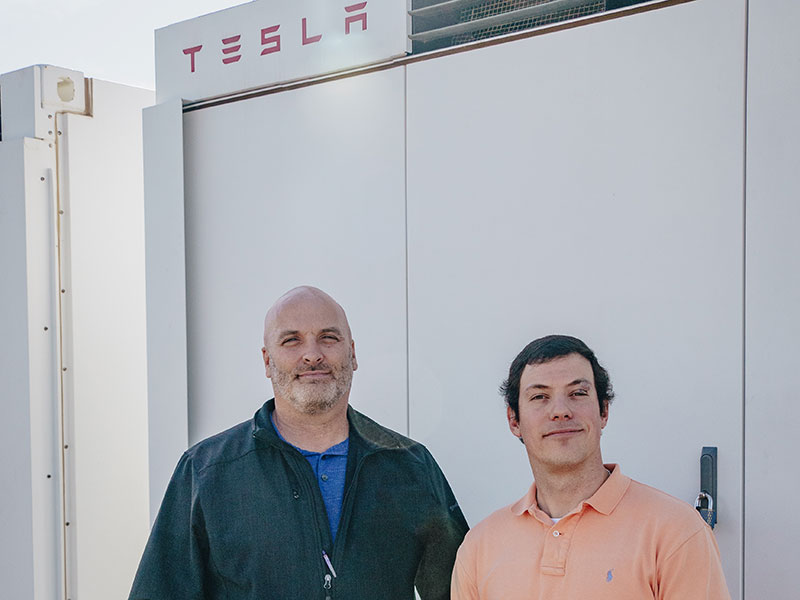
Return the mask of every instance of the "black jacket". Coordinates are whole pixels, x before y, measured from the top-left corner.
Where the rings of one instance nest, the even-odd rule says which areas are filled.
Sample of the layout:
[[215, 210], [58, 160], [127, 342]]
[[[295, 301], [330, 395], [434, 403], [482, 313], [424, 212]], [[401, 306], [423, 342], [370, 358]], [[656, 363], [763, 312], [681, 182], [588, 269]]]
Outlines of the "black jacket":
[[[349, 407], [350, 439], [344, 497], [340, 524], [333, 544], [321, 494], [309, 463], [295, 448], [279, 439], [269, 419], [275, 403], [271, 399], [250, 420], [201, 442], [184, 452], [169, 484], [132, 587], [130, 600], [327, 600], [413, 600], [415, 584], [423, 600], [447, 600], [456, 551], [467, 530], [466, 521], [440, 468], [424, 446], [381, 426]], [[323, 559], [323, 550], [329, 556], [337, 576], [333, 579]]]

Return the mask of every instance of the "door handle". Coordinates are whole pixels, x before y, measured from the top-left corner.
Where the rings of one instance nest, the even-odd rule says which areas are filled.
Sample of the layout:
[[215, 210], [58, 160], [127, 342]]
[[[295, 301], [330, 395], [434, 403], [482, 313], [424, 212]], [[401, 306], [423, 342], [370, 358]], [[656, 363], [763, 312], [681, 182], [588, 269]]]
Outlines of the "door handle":
[[712, 529], [715, 527], [717, 520], [717, 507], [715, 506], [718, 502], [717, 489], [717, 447], [703, 447], [700, 459], [700, 490], [695, 501], [695, 507], [699, 512], [701, 516]]

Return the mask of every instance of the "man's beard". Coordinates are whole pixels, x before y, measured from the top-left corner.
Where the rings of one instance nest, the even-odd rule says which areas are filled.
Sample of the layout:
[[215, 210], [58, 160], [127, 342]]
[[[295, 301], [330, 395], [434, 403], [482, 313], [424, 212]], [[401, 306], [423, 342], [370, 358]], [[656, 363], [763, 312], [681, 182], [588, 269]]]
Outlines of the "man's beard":
[[[323, 413], [328, 411], [347, 395], [351, 385], [353, 369], [352, 370], [352, 358], [348, 363], [337, 369], [333, 369], [326, 363], [302, 371], [292, 372], [280, 371], [271, 365], [270, 372], [273, 388], [276, 397], [288, 400], [297, 411], [310, 415]], [[312, 371], [330, 371], [332, 379], [318, 382], [312, 381], [304, 382], [298, 378], [298, 374]]]

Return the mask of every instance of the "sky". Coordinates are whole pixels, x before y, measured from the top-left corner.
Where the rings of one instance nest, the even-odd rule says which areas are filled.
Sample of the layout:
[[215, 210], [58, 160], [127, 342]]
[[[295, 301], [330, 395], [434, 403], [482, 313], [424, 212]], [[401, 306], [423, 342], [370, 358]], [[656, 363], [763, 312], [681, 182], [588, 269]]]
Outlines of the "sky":
[[83, 72], [84, 76], [150, 89], [155, 89], [154, 48], [154, 29], [243, 3], [244, 0], [140, 0], [133, 2], [123, 2], [119, 0], [0, 0], [0, 74], [37, 64], [48, 64]]

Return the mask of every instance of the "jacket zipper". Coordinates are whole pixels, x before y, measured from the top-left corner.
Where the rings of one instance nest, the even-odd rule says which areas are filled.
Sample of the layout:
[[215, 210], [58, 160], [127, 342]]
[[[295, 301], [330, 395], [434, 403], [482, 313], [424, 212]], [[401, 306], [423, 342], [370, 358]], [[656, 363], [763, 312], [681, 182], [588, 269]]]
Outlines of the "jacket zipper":
[[332, 578], [336, 578], [336, 573], [330, 559], [324, 549], [323, 549], [322, 553], [323, 559], [330, 573], [325, 573], [323, 581], [323, 588], [326, 592], [326, 600], [330, 600], [331, 598]]
[[[345, 494], [342, 505], [342, 517], [347, 520], [340, 522], [340, 528], [343, 534], [348, 526], [351, 509], [344, 510], [357, 484], [359, 474], [365, 460], [370, 456], [382, 450], [374, 450], [368, 452], [360, 458], [353, 475], [352, 481]], [[323, 588], [325, 592], [325, 600], [332, 600], [332, 582], [336, 575], [333, 565], [328, 555], [324, 549], [319, 528], [315, 526], [315, 531], [318, 543], [322, 549], [323, 561], [330, 572], [324, 574], [323, 581]], [[316, 513], [316, 498], [312, 490], [308, 489], [310, 485], [306, 479], [295, 471], [296, 475], [305, 489], [306, 493], [310, 494]], [[338, 559], [341, 553], [340, 548], [344, 546], [340, 539], [346, 537], [345, 535], [337, 535], [333, 545], [333, 555]], [[307, 464], [305, 457], [299, 457]]]
[[[315, 495], [310, 483], [307, 480], [305, 476], [297, 472], [296, 466], [300, 465], [304, 465], [299, 469], [303, 470], [308, 464], [307, 459], [298, 453], [299, 458], [302, 462], [297, 461], [297, 457], [292, 456], [289, 460], [290, 464], [294, 463], [292, 468], [301, 486], [309, 497], [313, 507], [315, 522], [314, 530], [317, 541], [322, 551], [324, 561], [335, 577], [335, 573], [326, 552], [325, 552], [318, 524], [318, 509]], [[325, 600], [331, 600], [332, 579], [331, 574], [325, 572], [325, 567], [323, 567], [323, 588], [325, 592]]]
[[[365, 459], [376, 452], [371, 450], [361, 457], [358, 462], [354, 471], [352, 480], [349, 487], [345, 492], [342, 504], [342, 519], [340, 522], [340, 526], [333, 544], [333, 549], [332, 553], [336, 560], [340, 560], [345, 537], [351, 511], [348, 502], [357, 484], [359, 474]], [[322, 553], [324, 562], [331, 573], [325, 573], [323, 587], [326, 591], [326, 600], [331, 600], [331, 595], [332, 579], [337, 576], [330, 558], [323, 548]]]

